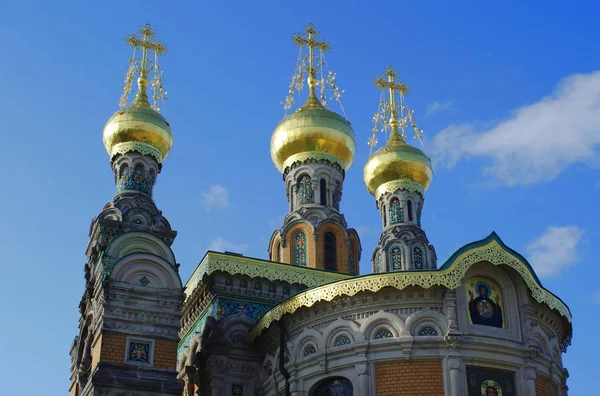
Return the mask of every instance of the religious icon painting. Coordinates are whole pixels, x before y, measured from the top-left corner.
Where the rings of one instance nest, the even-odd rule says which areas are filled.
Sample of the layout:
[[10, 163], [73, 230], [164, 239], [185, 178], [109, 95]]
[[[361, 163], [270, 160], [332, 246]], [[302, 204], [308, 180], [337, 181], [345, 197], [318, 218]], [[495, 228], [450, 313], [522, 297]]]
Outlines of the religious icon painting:
[[512, 396], [516, 395], [514, 380], [514, 374], [510, 372], [471, 367], [467, 367], [466, 372], [467, 376], [468, 396]]
[[504, 302], [500, 288], [496, 282], [488, 278], [480, 277], [474, 277], [469, 279], [466, 285], [466, 289], [468, 305], [469, 321], [470, 324], [482, 325], [500, 328], [505, 328], [504, 311]]
[[128, 360], [132, 362], [148, 363], [149, 361], [150, 347], [150, 343], [140, 342], [130, 342], [129, 347], [129, 353]]

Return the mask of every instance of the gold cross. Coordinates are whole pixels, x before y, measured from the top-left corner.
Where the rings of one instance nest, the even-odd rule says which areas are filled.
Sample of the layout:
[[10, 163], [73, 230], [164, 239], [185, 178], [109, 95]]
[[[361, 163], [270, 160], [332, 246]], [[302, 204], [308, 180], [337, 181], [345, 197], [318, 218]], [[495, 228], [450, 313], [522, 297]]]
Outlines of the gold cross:
[[139, 29], [138, 35], [130, 34], [126, 36], [125, 40], [133, 49], [142, 48], [142, 54], [140, 68], [140, 74], [145, 75], [148, 71], [149, 64], [148, 60], [149, 52], [153, 50], [156, 55], [164, 55], [167, 51], [166, 46], [162, 43], [155, 39], [155, 31], [148, 23]]
[[[402, 97], [409, 92], [408, 88], [405, 83], [397, 79], [397, 75], [392, 66], [388, 66], [384, 72], [384, 77], [378, 77], [373, 81], [377, 87], [381, 89], [388, 89], [390, 100], [389, 104], [390, 108], [390, 116], [389, 121], [392, 131], [390, 136], [390, 140], [395, 139], [400, 137], [404, 140], [404, 127], [405, 119], [399, 121], [397, 117], [398, 110], [397, 108], [395, 95], [397, 91]], [[398, 131], [398, 127], [401, 122], [402, 136]]]
[[301, 34], [295, 34], [292, 38], [295, 43], [301, 47], [306, 45], [309, 49], [309, 58], [308, 83], [310, 90], [310, 95], [316, 97], [315, 87], [317, 82], [316, 80], [315, 59], [314, 61], [315, 56], [314, 49], [317, 48], [322, 52], [326, 52], [330, 49], [330, 45], [325, 41], [319, 41], [315, 38], [318, 34], [318, 33], [314, 26], [309, 23], [304, 30], [304, 36]]

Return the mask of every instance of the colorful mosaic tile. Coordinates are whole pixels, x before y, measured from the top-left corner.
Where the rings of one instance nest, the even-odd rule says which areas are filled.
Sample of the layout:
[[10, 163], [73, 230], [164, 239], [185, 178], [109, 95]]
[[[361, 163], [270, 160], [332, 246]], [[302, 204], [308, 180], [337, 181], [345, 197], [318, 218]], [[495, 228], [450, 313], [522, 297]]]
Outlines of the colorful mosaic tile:
[[121, 169], [117, 182], [117, 192], [128, 190], [133, 190], [145, 193], [151, 196], [153, 187], [155, 182], [155, 176], [153, 171], [146, 172], [142, 166], [137, 166], [131, 175], [130, 168], [126, 166]]
[[390, 225], [399, 223], [404, 222], [404, 211], [402, 207], [398, 198], [393, 198], [390, 203], [389, 208], [389, 223]]
[[306, 266], [306, 234], [303, 232], [299, 232], [295, 234], [294, 241], [294, 265], [301, 266]]
[[382, 273], [380, 272], [384, 272], [384, 269], [383, 256], [381, 251], [380, 250], [377, 254], [377, 272]]
[[314, 191], [312, 186], [312, 182], [310, 176], [304, 175], [299, 179], [297, 188], [298, 204], [300, 205], [314, 203], [315, 201]]
[[392, 250], [392, 268], [394, 271], [402, 269], [402, 265], [401, 250], [399, 247], [394, 247]]
[[416, 246], [413, 250], [414, 265], [415, 269], [423, 269], [423, 254], [421, 248], [417, 247]]
[[140, 342], [133, 342], [133, 341], [129, 343], [128, 357], [128, 361], [135, 362], [149, 363], [150, 349], [150, 343]]

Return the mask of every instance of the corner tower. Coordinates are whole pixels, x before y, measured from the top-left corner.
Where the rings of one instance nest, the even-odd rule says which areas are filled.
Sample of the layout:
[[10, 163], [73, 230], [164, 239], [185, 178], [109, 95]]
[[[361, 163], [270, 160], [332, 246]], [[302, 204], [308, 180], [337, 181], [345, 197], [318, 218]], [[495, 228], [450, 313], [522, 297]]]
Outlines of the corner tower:
[[384, 146], [371, 154], [364, 168], [364, 181], [370, 193], [374, 195], [382, 220], [382, 234], [372, 256], [373, 273], [403, 270], [416, 270], [435, 269], [437, 260], [434, 247], [430, 244], [425, 233], [421, 227], [421, 216], [424, 200], [424, 193], [430, 185], [433, 175], [430, 159], [419, 149], [406, 143], [406, 130], [409, 126], [413, 128], [415, 138], [420, 139], [422, 131], [418, 129], [413, 117], [413, 111], [409, 110], [406, 104], [405, 96], [408, 92], [407, 86], [398, 79], [393, 67], [387, 67], [384, 77], [375, 78], [375, 85], [383, 91], [378, 110], [373, 119], [375, 124], [369, 144], [372, 149], [377, 145], [377, 132], [389, 135]]
[[[91, 222], [89, 243], [86, 250], [87, 262], [84, 267], [86, 286], [80, 305], [79, 335], [75, 339], [71, 349], [71, 395], [182, 395], [182, 386], [176, 378], [176, 357], [183, 291], [176, 261], [170, 247], [176, 235], [152, 198], [154, 184], [172, 145], [170, 124], [158, 112], [157, 102], [164, 97], [161, 74], [157, 60], [166, 50], [165, 46], [156, 40], [150, 25], [140, 28], [139, 34], [127, 36], [126, 41], [134, 50], [126, 76], [124, 92], [120, 102], [121, 108], [108, 120], [103, 133], [103, 141], [109, 156], [116, 186], [116, 195]], [[132, 102], [127, 101], [137, 74], [137, 95]], [[154, 105], [150, 104], [147, 93], [149, 82], [153, 89]]]
[[355, 135], [349, 122], [342, 116], [326, 108], [326, 99], [335, 100], [341, 105], [341, 91], [337, 85], [335, 74], [327, 69], [325, 54], [330, 47], [328, 43], [319, 40], [316, 29], [310, 23], [301, 34], [296, 34], [292, 40], [301, 48], [284, 107], [287, 111], [292, 110], [296, 95], [300, 93], [306, 80], [309, 89], [308, 96], [303, 105], [284, 117], [274, 130], [271, 140], [271, 157], [276, 167], [282, 174], [290, 210], [286, 216], [282, 228], [275, 231], [271, 238], [268, 249], [270, 260], [296, 265], [347, 273], [357, 275], [361, 249], [359, 237], [355, 230], [348, 227], [344, 217], [340, 212], [340, 205], [344, 178], [353, 161], [356, 148]]

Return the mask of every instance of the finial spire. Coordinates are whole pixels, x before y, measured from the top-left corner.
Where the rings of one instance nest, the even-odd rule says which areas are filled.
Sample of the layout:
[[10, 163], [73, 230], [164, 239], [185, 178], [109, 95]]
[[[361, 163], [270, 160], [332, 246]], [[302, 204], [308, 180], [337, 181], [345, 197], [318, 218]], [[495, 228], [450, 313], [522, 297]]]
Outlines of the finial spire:
[[[375, 77], [374, 84], [383, 91], [382, 92], [378, 110], [373, 117], [374, 125], [373, 130], [373, 134], [369, 141], [371, 148], [375, 147], [377, 143], [376, 132], [390, 132], [387, 144], [405, 142], [406, 136], [405, 130], [409, 124], [413, 128], [414, 138], [421, 140], [422, 130], [418, 129], [413, 118], [414, 111], [409, 110], [406, 104], [405, 95], [409, 93], [409, 89], [405, 83], [397, 79], [397, 74], [391, 65], [384, 70], [384, 76]], [[386, 89], [390, 98], [384, 99]]]
[[[344, 110], [341, 104], [341, 94], [344, 92], [338, 88], [336, 81], [336, 74], [326, 68], [325, 53], [332, 47], [325, 41], [319, 39], [317, 30], [312, 24], [308, 24], [305, 28], [303, 32], [293, 35], [292, 40], [300, 47], [299, 52], [298, 62], [290, 84], [290, 88], [284, 104], [285, 110], [290, 110], [292, 106], [295, 102], [294, 95], [303, 89], [306, 75], [309, 89], [308, 97], [302, 108], [323, 108], [327, 105], [326, 98], [326, 90], [331, 93], [330, 99], [335, 99]], [[317, 95], [317, 87], [320, 87], [320, 95]], [[307, 48], [308, 54], [302, 52]]]
[[[138, 76], [138, 91], [133, 102], [139, 106], [150, 106], [147, 94], [148, 76], [153, 72], [153, 78], [151, 82], [153, 90], [153, 103], [152, 108], [158, 112], [158, 100], [165, 101], [167, 92], [163, 91], [162, 71], [158, 63], [158, 56], [163, 55], [167, 52], [166, 46], [162, 43], [155, 39], [155, 31], [148, 23], [140, 28], [137, 35], [130, 34], [126, 36], [125, 40], [129, 46], [133, 48], [133, 55], [129, 60], [130, 65], [126, 74], [124, 91], [119, 102], [121, 108], [127, 106], [128, 102], [128, 97], [132, 90], [132, 84], [134, 76], [137, 72]], [[141, 57], [136, 58], [137, 49], [141, 49]], [[151, 58], [152, 53], [155, 56]]]

